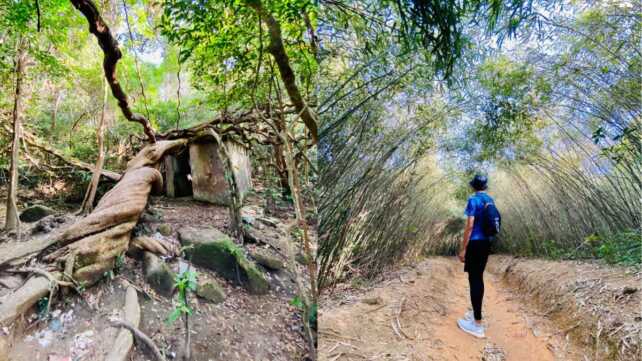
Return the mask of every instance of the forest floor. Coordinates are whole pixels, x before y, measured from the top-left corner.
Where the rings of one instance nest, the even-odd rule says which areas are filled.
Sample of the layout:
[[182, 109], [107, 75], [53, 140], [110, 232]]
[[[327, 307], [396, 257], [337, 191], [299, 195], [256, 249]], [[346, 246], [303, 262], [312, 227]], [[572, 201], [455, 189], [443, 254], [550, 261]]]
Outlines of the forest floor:
[[[15, 330], [3, 330], [11, 334], [10, 361], [72, 361], [100, 359], [111, 346], [119, 329], [110, 326], [110, 319], [122, 312], [127, 286], [132, 284], [137, 289], [141, 313], [140, 329], [154, 340], [158, 346], [172, 360], [180, 351], [184, 333], [183, 321], [179, 320], [171, 324], [166, 320], [174, 308], [175, 300], [158, 294], [146, 283], [141, 260], [125, 256], [124, 263], [115, 273], [79, 294], [72, 294], [53, 305], [49, 316], [41, 320], [35, 311], [13, 326]], [[206, 269], [192, 265], [200, 280], [215, 280], [224, 289], [225, 299], [222, 303], [214, 304], [192, 294], [189, 299], [193, 313], [190, 319], [191, 327], [192, 361], [222, 360], [264, 360], [277, 361], [304, 360], [309, 351], [302, 335], [302, 324], [298, 312], [290, 303], [294, 295], [294, 280], [287, 270], [272, 271], [262, 268], [270, 284], [270, 292], [265, 295], [256, 295]], [[170, 225], [173, 232], [164, 239], [180, 248], [176, 230], [185, 225], [197, 227], [214, 227], [226, 233], [229, 225], [229, 209], [194, 201], [189, 198], [177, 199], [152, 197], [147, 208], [160, 217], [160, 221], [144, 215], [140, 225], [156, 237], [162, 237], [157, 231], [160, 224]], [[137, 342], [129, 360], [134, 361], [150, 360], [151, 355], [145, 347]], [[294, 219], [293, 209], [285, 207], [280, 209], [278, 214], [271, 214], [271, 219], [286, 224]], [[177, 271], [179, 262], [185, 261], [175, 258], [165, 260], [172, 270]], [[258, 207], [262, 200], [259, 196], [251, 196], [247, 202]], [[256, 247], [265, 247], [265, 243], [244, 244], [246, 252]], [[299, 265], [301, 274], [305, 274], [305, 267]]]
[[[593, 357], [593, 352], [580, 346], [570, 334], [576, 327], [569, 327], [553, 320], [546, 306], [536, 303], [533, 294], [508, 284], [497, 267], [485, 273], [484, 322], [487, 328], [485, 339], [479, 339], [462, 332], [455, 323], [470, 308], [467, 274], [463, 272], [463, 265], [453, 258], [435, 257], [388, 274], [371, 286], [354, 288], [350, 285], [339, 285], [323, 304], [320, 310], [319, 349], [319, 361], [362, 360], [431, 360], [542, 361], [604, 360], [601, 356]], [[639, 294], [625, 300], [628, 307], [623, 312], [637, 311], [621, 317], [633, 317], [639, 313]], [[637, 278], [629, 276], [624, 286], [639, 284], [639, 274]], [[505, 263], [506, 259], [494, 255], [488, 262]], [[551, 279], [550, 287], [555, 287], [557, 280]]]

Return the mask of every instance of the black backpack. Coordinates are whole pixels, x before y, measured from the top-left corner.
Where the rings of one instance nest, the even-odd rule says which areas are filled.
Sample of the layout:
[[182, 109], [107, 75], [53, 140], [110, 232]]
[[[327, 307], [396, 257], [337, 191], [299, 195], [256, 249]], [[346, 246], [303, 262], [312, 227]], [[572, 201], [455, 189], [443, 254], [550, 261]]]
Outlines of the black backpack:
[[482, 231], [486, 237], [493, 237], [497, 235], [500, 231], [501, 225], [501, 215], [496, 207], [493, 202], [489, 202], [485, 204], [480, 217]]

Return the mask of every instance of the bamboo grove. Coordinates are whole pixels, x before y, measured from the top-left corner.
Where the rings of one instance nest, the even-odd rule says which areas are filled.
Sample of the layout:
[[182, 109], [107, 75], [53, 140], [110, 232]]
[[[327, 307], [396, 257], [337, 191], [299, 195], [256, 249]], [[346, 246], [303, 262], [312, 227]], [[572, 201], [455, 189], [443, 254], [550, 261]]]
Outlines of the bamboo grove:
[[[412, 43], [397, 19], [403, 16], [396, 8], [378, 8], [374, 2], [344, 4], [342, 8], [325, 7], [320, 20], [344, 26], [330, 26], [325, 30], [340, 44], [328, 51], [328, 69], [322, 78], [340, 86], [321, 86], [320, 107], [322, 141], [319, 148], [321, 169], [319, 277], [325, 288], [350, 277], [374, 277], [403, 258], [426, 254], [455, 254], [463, 225], [462, 209], [467, 196], [467, 180], [475, 171], [489, 174], [490, 190], [505, 213], [505, 226], [495, 247], [497, 251], [557, 258], [603, 258], [610, 262], [640, 264], [639, 201], [642, 159], [640, 136], [640, 29], [639, 2], [583, 2], [547, 1], [522, 4], [520, 10], [508, 9], [494, 13], [461, 13], [458, 22], [466, 25], [458, 38], [462, 45], [450, 74], [444, 71], [443, 63], [412, 48], [391, 44], [388, 39], [399, 36]], [[426, 50], [425, 41], [415, 46]], [[415, 36], [426, 27], [416, 28]]]

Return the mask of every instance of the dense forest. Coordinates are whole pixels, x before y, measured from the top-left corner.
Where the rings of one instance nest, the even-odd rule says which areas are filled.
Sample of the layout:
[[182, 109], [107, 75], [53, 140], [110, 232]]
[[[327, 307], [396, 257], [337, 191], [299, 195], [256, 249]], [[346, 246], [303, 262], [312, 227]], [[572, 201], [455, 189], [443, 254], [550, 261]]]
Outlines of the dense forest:
[[[642, 51], [642, 3], [637, 0], [0, 0], [0, 360], [332, 360], [631, 360], [640, 354], [642, 234]], [[490, 242], [487, 274], [488, 338], [471, 341], [457, 332], [457, 314], [467, 312], [469, 285], [459, 268], [470, 219], [464, 210], [471, 200], [473, 176], [488, 178], [488, 193], [502, 216], [501, 230]]]
[[[315, 213], [314, 188], [317, 127], [312, 90], [317, 70], [316, 9], [311, 2], [211, 1], [5, 1], [0, 4], [0, 83], [2, 118], [2, 175], [6, 202], [1, 257], [3, 283], [0, 323], [11, 327], [1, 342], [1, 359], [63, 358], [103, 357], [114, 360], [157, 358], [208, 359], [215, 354], [226, 359], [261, 358], [263, 353], [284, 359], [314, 358], [316, 318]], [[101, 311], [112, 306], [123, 311], [110, 316]], [[22, 316], [33, 307], [37, 310], [35, 320]], [[94, 328], [85, 329], [82, 322], [95, 323]], [[41, 347], [29, 347], [36, 339]], [[134, 337], [138, 346], [131, 353]]]

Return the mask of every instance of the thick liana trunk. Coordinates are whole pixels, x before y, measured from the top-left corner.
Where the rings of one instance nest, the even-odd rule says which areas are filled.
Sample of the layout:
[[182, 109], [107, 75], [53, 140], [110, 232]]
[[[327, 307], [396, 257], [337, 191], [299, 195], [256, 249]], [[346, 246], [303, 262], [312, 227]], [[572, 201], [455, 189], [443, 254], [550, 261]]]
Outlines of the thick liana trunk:
[[162, 177], [160, 173], [155, 167], [165, 153], [188, 142], [184, 139], [170, 141], [161, 141], [145, 147], [128, 163], [128, 167], [122, 178], [115, 187], [105, 194], [96, 207], [88, 216], [79, 220], [64, 230], [58, 238], [57, 243], [60, 248], [45, 257], [46, 261], [63, 260], [70, 254], [76, 255], [73, 276], [76, 281], [91, 284], [100, 279], [104, 273], [112, 269], [116, 258], [121, 255], [129, 248], [131, 233], [146, 206], [150, 191], [160, 192], [162, 188]]
[[313, 111], [306, 103], [296, 83], [296, 77], [291, 65], [283, 43], [281, 27], [277, 20], [263, 5], [260, 0], [246, 0], [247, 5], [254, 9], [265, 20], [268, 27], [270, 40], [268, 51], [273, 57], [279, 69], [280, 75], [289, 97], [297, 112], [310, 132], [313, 143], [316, 144], [318, 140], [318, 131], [316, 117]]
[[107, 99], [107, 84], [105, 79], [104, 81], [104, 87], [103, 101], [100, 122], [96, 133], [97, 137], [98, 155], [92, 178], [88, 187], [80, 209], [80, 214], [86, 215], [86, 214], [90, 213], [93, 208], [94, 201], [104, 164], [105, 153], [104, 146], [104, 130], [106, 113]]
[[133, 112], [129, 105], [128, 98], [117, 79], [116, 72], [117, 63], [122, 56], [117, 40], [112, 34], [109, 28], [101, 16], [99, 11], [95, 5], [91, 0], [71, 0], [73, 6], [82, 13], [89, 23], [89, 31], [95, 35], [104, 54], [103, 67], [106, 79], [111, 89], [113, 96], [117, 99], [119, 107], [127, 120], [141, 124], [148, 139], [153, 144], [156, 140], [156, 135], [149, 121], [145, 116]]
[[23, 75], [25, 66], [26, 54], [26, 45], [24, 39], [18, 39], [19, 44], [15, 62], [15, 72], [16, 76], [14, 100], [14, 104], [12, 117], [13, 127], [13, 135], [10, 170], [10, 180], [8, 190], [6, 209], [5, 230], [10, 231], [17, 231], [19, 235], [20, 222], [18, 217], [17, 200], [19, 153], [21, 133], [22, 90]]
[[[172, 141], [162, 141], [146, 146], [128, 164], [127, 170], [117, 185], [102, 198], [93, 212], [61, 231], [53, 233], [47, 239], [37, 239], [10, 245], [10, 249], [0, 244], [0, 265], [7, 265], [13, 260], [21, 259], [20, 264], [28, 260], [28, 256], [36, 254], [42, 256], [42, 261], [58, 265], [66, 263], [64, 273], [66, 278], [70, 275], [76, 285], [88, 286], [95, 283], [114, 267], [116, 258], [124, 254], [130, 246], [131, 233], [145, 208], [151, 191], [160, 191], [162, 187], [162, 176], [155, 167], [165, 153], [186, 144], [186, 138]], [[49, 287], [51, 282], [44, 286], [30, 287], [23, 286], [0, 301], [0, 321], [6, 320], [10, 322], [26, 310], [33, 306]], [[47, 255], [49, 248], [54, 245], [59, 248]], [[138, 246], [147, 247], [144, 242]], [[152, 243], [152, 248], [159, 246]]]

